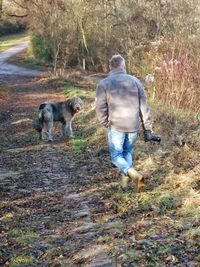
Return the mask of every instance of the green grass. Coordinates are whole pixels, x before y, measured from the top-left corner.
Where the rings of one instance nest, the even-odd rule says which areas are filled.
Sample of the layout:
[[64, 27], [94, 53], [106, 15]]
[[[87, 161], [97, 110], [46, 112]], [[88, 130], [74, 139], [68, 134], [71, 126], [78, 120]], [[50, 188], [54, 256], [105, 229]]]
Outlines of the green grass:
[[35, 259], [32, 257], [24, 255], [19, 255], [21, 256], [17, 256], [11, 259], [9, 266], [10, 267], [17, 267], [32, 266], [33, 263], [34, 265]]
[[16, 242], [21, 245], [24, 246], [34, 244], [38, 237], [37, 234], [34, 233], [34, 232], [31, 232], [27, 233], [17, 238], [16, 237]]
[[72, 139], [71, 142], [72, 148], [75, 152], [80, 153], [84, 151], [86, 147], [86, 140], [77, 138], [76, 139]]
[[29, 37], [27, 33], [22, 33], [24, 34], [17, 34], [5, 36], [4, 37], [0, 37], [0, 52], [2, 52], [10, 48], [11, 47], [21, 43], [21, 42], [29, 40]]
[[[80, 131], [77, 131], [74, 138], [70, 140], [70, 144], [71, 144], [73, 150], [78, 153], [84, 152], [86, 148], [89, 139], [91, 141], [94, 136], [95, 136], [97, 129], [95, 118], [96, 118], [95, 114], [95, 110], [90, 107], [93, 105], [95, 92], [94, 90], [77, 87], [71, 86], [67, 86], [69, 87], [65, 87], [64, 92], [67, 96], [67, 97], [71, 98], [77, 96], [81, 97], [85, 104], [82, 113], [77, 115], [76, 122], [79, 126]], [[87, 125], [89, 127], [84, 127]]]
[[38, 60], [35, 59], [31, 51], [31, 49], [25, 49], [25, 50], [17, 54], [10, 58], [9, 58], [8, 62], [12, 64], [13, 62], [13, 64], [27, 68], [43, 71], [48, 71], [50, 68], [50, 66], [38, 61]]
[[11, 212], [9, 212], [5, 214], [1, 217], [0, 216], [0, 221], [12, 221], [12, 220], [14, 216], [15, 215]]
[[64, 93], [68, 95], [69, 97], [73, 97], [77, 96], [77, 95], [81, 97], [81, 96], [83, 97], [90, 98], [95, 96], [95, 90], [90, 90], [83, 88], [71, 86], [69, 86], [64, 89]]

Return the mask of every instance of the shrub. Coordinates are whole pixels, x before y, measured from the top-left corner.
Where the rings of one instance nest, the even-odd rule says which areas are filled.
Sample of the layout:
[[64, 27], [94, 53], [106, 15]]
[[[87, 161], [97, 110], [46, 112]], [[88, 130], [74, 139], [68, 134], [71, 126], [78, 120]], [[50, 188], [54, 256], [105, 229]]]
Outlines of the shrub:
[[189, 44], [187, 44], [188, 39], [177, 35], [173, 38], [169, 38], [168, 40], [164, 40], [159, 49], [158, 50], [157, 56], [154, 60], [156, 66], [155, 69], [155, 83], [150, 89], [150, 93], [153, 98], [158, 99], [167, 106], [173, 109], [183, 109], [186, 111], [193, 111], [198, 112], [200, 111], [198, 103], [200, 102], [200, 95], [199, 91], [200, 79], [199, 75], [200, 67], [199, 63], [200, 59], [198, 55], [192, 51], [193, 47]]
[[26, 25], [21, 23], [17, 22], [4, 21], [1, 25], [0, 23], [0, 36], [12, 34], [18, 33], [22, 32], [26, 30]]
[[53, 51], [52, 53], [51, 48], [47, 42], [43, 37], [44, 36], [38, 35], [33, 35], [31, 39], [31, 46], [32, 52], [35, 58], [39, 60], [40, 61], [51, 63], [53, 60]]

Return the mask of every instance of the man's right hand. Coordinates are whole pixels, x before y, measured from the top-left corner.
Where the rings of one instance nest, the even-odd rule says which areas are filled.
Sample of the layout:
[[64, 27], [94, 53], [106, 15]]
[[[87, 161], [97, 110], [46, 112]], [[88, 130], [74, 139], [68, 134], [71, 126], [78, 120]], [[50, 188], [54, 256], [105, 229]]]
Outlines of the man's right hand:
[[145, 132], [144, 130], [144, 138], [145, 142], [152, 141], [160, 142], [161, 141], [161, 137], [158, 135], [153, 134], [150, 130], [146, 130]]

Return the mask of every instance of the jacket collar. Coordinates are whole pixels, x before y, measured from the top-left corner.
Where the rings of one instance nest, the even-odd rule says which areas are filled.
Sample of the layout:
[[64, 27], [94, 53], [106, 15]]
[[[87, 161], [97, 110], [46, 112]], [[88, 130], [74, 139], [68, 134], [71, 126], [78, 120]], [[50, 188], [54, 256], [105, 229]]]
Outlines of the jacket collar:
[[125, 69], [120, 67], [116, 68], [115, 68], [110, 71], [108, 75], [110, 76], [111, 75], [125, 74], [127, 73]]

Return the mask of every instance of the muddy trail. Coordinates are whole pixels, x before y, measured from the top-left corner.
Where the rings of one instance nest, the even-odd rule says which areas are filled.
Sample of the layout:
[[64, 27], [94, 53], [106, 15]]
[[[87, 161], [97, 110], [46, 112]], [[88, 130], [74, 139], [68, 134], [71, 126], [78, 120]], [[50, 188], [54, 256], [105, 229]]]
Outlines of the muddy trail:
[[[112, 258], [108, 256], [105, 246], [97, 242], [101, 227], [92, 220], [91, 205], [96, 199], [92, 200], [91, 185], [95, 180], [93, 168], [97, 171], [101, 168], [100, 163], [92, 159], [87, 151], [85, 154], [74, 152], [70, 146], [69, 142], [60, 138], [58, 129], [53, 143], [42, 143], [32, 126], [32, 120], [36, 115], [38, 105], [44, 101], [55, 101], [66, 99], [61, 90], [52, 88], [45, 79], [37, 78], [27, 78], [22, 77], [5, 77], [9, 92], [1, 105], [0, 121], [1, 127], [0, 190], [1, 211], [0, 254], [0, 266], [115, 266]], [[80, 131], [75, 124], [75, 131]], [[99, 205], [97, 200], [94, 205]]]
[[[182, 120], [162, 109], [157, 105], [151, 107], [155, 122], [155, 131], [162, 134], [162, 144], [149, 143], [145, 144], [141, 132], [135, 150], [135, 163], [137, 167], [149, 180], [143, 193], [135, 193], [133, 184], [126, 193], [119, 186], [120, 173], [111, 165], [107, 147], [106, 132], [97, 122], [94, 107], [94, 98], [95, 84], [89, 79], [85, 79], [81, 73], [75, 71], [64, 80], [47, 77], [20, 76], [15, 73], [7, 76], [4, 72], [0, 77], [0, 261], [0, 266], [7, 267], [56, 267], [63, 266], [112, 267], [156, 266], [161, 267], [199, 267], [200, 236], [199, 232], [200, 218], [199, 214], [200, 200], [199, 192], [200, 188], [199, 143], [200, 129], [199, 121]], [[85, 103], [84, 110], [77, 114], [73, 123], [75, 138], [63, 139], [60, 135], [61, 128], [59, 124], [55, 124], [54, 139], [52, 143], [42, 142], [33, 127], [32, 123], [37, 114], [38, 105], [45, 101], [60, 101], [80, 93]]]

